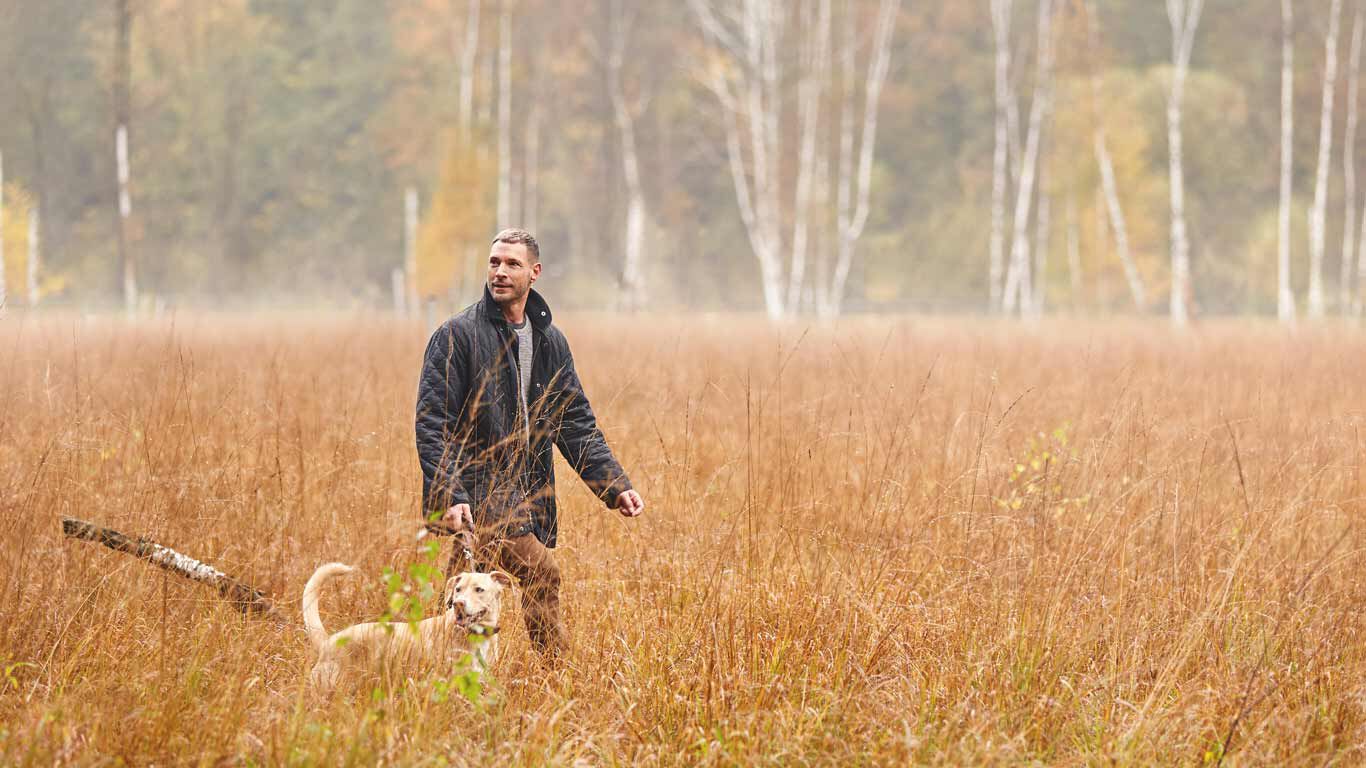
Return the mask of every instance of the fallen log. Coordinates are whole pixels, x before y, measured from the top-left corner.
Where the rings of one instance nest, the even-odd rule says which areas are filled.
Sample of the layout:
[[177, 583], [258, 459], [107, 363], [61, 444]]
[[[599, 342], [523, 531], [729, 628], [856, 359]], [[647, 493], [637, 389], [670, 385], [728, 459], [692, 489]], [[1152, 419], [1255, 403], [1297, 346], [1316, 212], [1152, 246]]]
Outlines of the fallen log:
[[287, 621], [276, 611], [273, 600], [263, 592], [224, 573], [209, 565], [145, 538], [132, 538], [112, 529], [73, 518], [62, 518], [63, 533], [68, 537], [98, 543], [116, 551], [122, 552], [150, 562], [172, 573], [214, 588], [220, 596], [246, 615], [271, 619], [282, 624]]

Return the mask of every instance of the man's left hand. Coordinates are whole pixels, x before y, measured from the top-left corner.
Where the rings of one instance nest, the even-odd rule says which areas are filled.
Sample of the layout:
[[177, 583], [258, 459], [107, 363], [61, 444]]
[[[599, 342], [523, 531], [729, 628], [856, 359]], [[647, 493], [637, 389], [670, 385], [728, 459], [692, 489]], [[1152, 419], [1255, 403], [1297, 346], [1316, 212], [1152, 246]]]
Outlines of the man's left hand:
[[616, 500], [615, 507], [624, 517], [633, 518], [638, 516], [645, 510], [645, 505], [640, 495], [634, 490], [628, 490], [618, 495]]

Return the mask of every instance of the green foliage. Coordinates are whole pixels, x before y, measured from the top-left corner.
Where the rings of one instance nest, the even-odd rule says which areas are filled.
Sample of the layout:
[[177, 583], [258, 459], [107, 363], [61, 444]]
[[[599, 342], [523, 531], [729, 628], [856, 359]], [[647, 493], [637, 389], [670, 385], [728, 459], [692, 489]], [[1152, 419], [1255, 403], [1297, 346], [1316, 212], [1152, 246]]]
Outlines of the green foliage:
[[[419, 546], [421, 558], [401, 571], [387, 566], [382, 573], [382, 583], [387, 595], [386, 609], [378, 621], [386, 632], [393, 633], [396, 625], [407, 624], [410, 631], [417, 632], [419, 622], [423, 620], [432, 604], [440, 598], [444, 585], [444, 574], [437, 564], [441, 550], [440, 539], [426, 536]], [[459, 657], [445, 674], [431, 677], [422, 682], [433, 702], [443, 703], [454, 693], [479, 706], [485, 694], [485, 684], [482, 677], [489, 672], [482, 670], [482, 647], [487, 638], [471, 632], [466, 639], [471, 650]], [[383, 689], [377, 688], [372, 691], [373, 702], [378, 705], [388, 693]], [[403, 686], [409, 685], [405, 678]]]
[[443, 574], [437, 564], [440, 551], [439, 539], [427, 538], [419, 546], [422, 559], [409, 565], [405, 572], [401, 572], [391, 567], [385, 567], [382, 573], [382, 582], [387, 594], [387, 607], [379, 621], [386, 631], [393, 632], [392, 623], [407, 623], [412, 631], [417, 632], [417, 625], [423, 618], [429, 605], [439, 596], [443, 581]]

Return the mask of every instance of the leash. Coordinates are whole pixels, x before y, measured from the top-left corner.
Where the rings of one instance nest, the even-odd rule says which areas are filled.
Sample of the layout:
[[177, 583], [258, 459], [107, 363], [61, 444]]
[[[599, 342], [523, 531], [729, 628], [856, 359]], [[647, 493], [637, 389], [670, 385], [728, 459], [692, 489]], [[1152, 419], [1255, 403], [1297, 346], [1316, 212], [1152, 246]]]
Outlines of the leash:
[[477, 564], [470, 541], [471, 531], [463, 530], [455, 533], [455, 539], [446, 570], [448, 575], [452, 575], [462, 572], [478, 572]]

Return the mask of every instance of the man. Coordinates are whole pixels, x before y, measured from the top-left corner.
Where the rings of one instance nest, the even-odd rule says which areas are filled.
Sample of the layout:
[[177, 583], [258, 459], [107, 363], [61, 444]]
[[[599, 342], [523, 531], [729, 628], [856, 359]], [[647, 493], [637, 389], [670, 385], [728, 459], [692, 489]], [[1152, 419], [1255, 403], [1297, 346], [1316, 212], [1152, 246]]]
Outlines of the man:
[[552, 553], [558, 529], [552, 446], [557, 446], [567, 461], [602, 501], [630, 519], [642, 513], [645, 506], [605, 441], [578, 378], [566, 339], [554, 325], [546, 302], [531, 287], [542, 272], [536, 238], [524, 230], [508, 229], [494, 237], [488, 263], [488, 279], [482, 299], [446, 322], [432, 336], [425, 353], [417, 401], [416, 444], [423, 475], [423, 498], [429, 529], [442, 534], [472, 529], [476, 535], [480, 566], [505, 569], [520, 581], [524, 618], [531, 641], [548, 659], [557, 659], [567, 647], [559, 606], [560, 572]]

